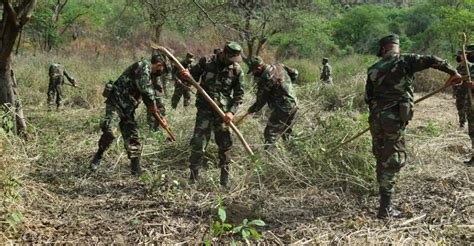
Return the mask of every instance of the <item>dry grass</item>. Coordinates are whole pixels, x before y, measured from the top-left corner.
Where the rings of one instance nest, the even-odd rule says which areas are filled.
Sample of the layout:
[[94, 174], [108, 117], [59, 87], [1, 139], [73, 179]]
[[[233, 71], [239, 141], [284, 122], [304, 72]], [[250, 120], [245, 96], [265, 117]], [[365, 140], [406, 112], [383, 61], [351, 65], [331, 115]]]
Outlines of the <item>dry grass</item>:
[[[2, 136], [1, 169], [2, 194], [1, 220], [4, 240], [20, 243], [107, 243], [128, 244], [158, 242], [168, 244], [202, 242], [207, 239], [225, 244], [233, 240], [245, 242], [238, 236], [212, 238], [209, 229], [212, 220], [216, 220], [216, 202], [223, 197], [230, 223], [237, 225], [244, 219], [262, 218], [268, 224], [261, 230], [263, 242], [274, 244], [378, 244], [382, 243], [403, 244], [466, 244], [473, 241], [472, 226], [473, 171], [463, 167], [459, 160], [467, 157], [468, 139], [464, 133], [456, 129], [454, 107], [448, 97], [436, 97], [421, 104], [409, 131], [410, 164], [402, 171], [395, 202], [405, 214], [404, 218], [382, 222], [374, 218], [377, 201], [374, 162], [370, 152], [370, 139], [367, 135], [335, 153], [324, 152], [339, 141], [365, 127], [366, 114], [360, 113], [363, 107], [363, 74], [355, 70], [345, 75], [331, 88], [309, 83], [297, 87], [300, 100], [300, 113], [295, 125], [295, 137], [290, 143], [280, 143], [278, 151], [264, 152], [261, 143], [267, 111], [250, 118], [239, 127], [258, 155], [257, 159], [248, 159], [240, 145], [236, 140], [233, 157], [231, 184], [228, 190], [219, 188], [216, 149], [214, 144], [209, 145], [209, 168], [203, 171], [202, 182], [197, 185], [188, 185], [187, 159], [196, 109], [170, 111], [167, 117], [178, 138], [177, 144], [167, 142], [161, 133], [152, 133], [146, 128], [143, 109], [138, 114], [144, 147], [143, 164], [147, 172], [139, 179], [131, 176], [121, 137], [108, 152], [102, 165], [97, 172], [91, 174], [87, 168], [99, 138], [98, 122], [103, 112], [100, 95], [101, 83], [117, 76], [131, 60], [98, 60], [69, 57], [61, 58], [81, 83], [82, 90], [68, 89], [65, 111], [48, 113], [45, 110], [46, 69], [50, 59], [45, 56], [16, 60], [17, 74], [26, 107], [31, 139], [26, 142]], [[21, 212], [22, 222], [16, 225], [17, 233], [4, 221], [15, 212]], [[254, 99], [253, 93], [247, 93], [243, 108], [247, 108]], [[13, 192], [20, 195], [18, 200], [10, 202], [4, 198]], [[5, 186], [12, 178], [21, 182], [18, 186]], [[28, 64], [37, 64], [38, 69], [32, 71], [24, 67]], [[87, 103], [78, 103], [72, 98], [80, 98]], [[438, 123], [428, 125], [427, 117]]]

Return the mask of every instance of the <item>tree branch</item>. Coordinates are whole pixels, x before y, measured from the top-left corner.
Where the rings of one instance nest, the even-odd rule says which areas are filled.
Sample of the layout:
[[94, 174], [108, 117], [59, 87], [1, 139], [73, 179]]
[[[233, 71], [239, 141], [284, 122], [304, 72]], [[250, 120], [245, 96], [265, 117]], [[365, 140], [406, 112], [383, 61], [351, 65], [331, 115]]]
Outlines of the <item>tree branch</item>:
[[3, 0], [4, 10], [6, 11], [8, 19], [9, 18], [12, 23], [14, 23], [15, 27], [18, 28], [20, 27], [20, 22], [19, 24], [17, 14], [15, 11], [9, 1], [10, 0]]

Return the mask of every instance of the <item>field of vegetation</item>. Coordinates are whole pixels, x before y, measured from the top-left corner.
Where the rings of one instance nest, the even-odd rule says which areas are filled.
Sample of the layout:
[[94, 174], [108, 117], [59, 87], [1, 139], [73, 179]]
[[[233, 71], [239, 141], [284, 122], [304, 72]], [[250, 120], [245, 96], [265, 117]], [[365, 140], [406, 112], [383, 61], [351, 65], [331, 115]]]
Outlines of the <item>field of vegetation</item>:
[[[49, 10], [56, 1], [40, 1], [33, 18], [26, 27], [18, 54], [12, 59], [27, 125], [26, 139], [15, 136], [9, 113], [0, 114], [0, 240], [7, 243], [129, 244], [146, 243], [181, 244], [201, 243], [212, 244], [382, 244], [441, 244], [468, 245], [474, 241], [473, 203], [474, 171], [464, 166], [462, 161], [470, 157], [471, 145], [466, 129], [459, 129], [454, 101], [449, 90], [433, 97], [416, 106], [415, 117], [407, 129], [409, 160], [399, 177], [394, 204], [402, 210], [403, 218], [380, 220], [375, 217], [379, 199], [369, 133], [336, 151], [330, 150], [339, 143], [367, 127], [368, 112], [363, 98], [367, 68], [376, 61], [372, 43], [389, 32], [400, 33], [404, 50], [437, 54], [454, 62], [451, 54], [459, 48], [459, 31], [473, 30], [473, 1], [416, 1], [402, 8], [377, 4], [347, 6], [336, 1], [302, 1], [307, 6], [289, 6], [287, 11], [295, 28], [277, 25], [280, 31], [270, 36], [259, 54], [270, 62], [279, 61], [298, 69], [301, 74], [295, 86], [299, 102], [299, 112], [294, 127], [295, 137], [287, 143], [279, 142], [276, 151], [263, 150], [263, 131], [269, 112], [267, 108], [247, 119], [239, 128], [256, 154], [249, 158], [235, 137], [229, 188], [220, 188], [217, 149], [213, 141], [208, 147], [208, 166], [203, 170], [201, 182], [193, 185], [188, 182], [189, 141], [192, 134], [196, 111], [194, 107], [171, 109], [170, 98], [164, 98], [168, 113], [166, 117], [177, 136], [177, 143], [169, 143], [162, 132], [153, 132], [147, 127], [144, 107], [140, 106], [137, 114], [142, 142], [144, 174], [138, 178], [131, 175], [122, 137], [118, 137], [98, 170], [91, 173], [88, 167], [100, 135], [99, 122], [105, 111], [101, 92], [106, 81], [117, 78], [126, 67], [141, 57], [149, 57], [150, 38], [182, 55], [188, 50], [199, 56], [206, 55], [229, 39], [245, 42], [236, 32], [246, 25], [244, 15], [238, 11], [223, 15], [214, 1], [196, 1], [206, 12], [191, 4], [187, 15], [169, 16], [157, 38], [152, 20], [141, 1], [70, 1], [64, 8], [63, 17], [56, 25], [57, 34], [46, 21], [50, 16]], [[64, 108], [60, 111], [47, 112], [46, 99], [49, 64], [60, 61], [77, 80], [79, 88], [65, 87]], [[447, 78], [445, 74], [431, 70], [418, 74], [415, 84], [417, 97], [442, 86]], [[319, 83], [320, 59], [328, 55], [335, 73], [333, 86]], [[246, 93], [241, 113], [255, 101], [253, 80], [246, 76]], [[467, 20], [467, 26], [452, 18], [457, 13]], [[282, 6], [271, 6], [280, 11]]]

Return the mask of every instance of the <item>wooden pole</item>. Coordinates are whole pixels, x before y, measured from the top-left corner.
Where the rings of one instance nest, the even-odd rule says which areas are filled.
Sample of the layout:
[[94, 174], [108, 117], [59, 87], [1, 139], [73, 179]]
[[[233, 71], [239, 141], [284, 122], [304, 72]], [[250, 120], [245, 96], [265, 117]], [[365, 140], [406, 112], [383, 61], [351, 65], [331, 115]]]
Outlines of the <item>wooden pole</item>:
[[[335, 147], [328, 152], [333, 152], [340, 148], [341, 147], [354, 140], [361, 136], [370, 130], [370, 128], [367, 128], [362, 131], [358, 133], [349, 139], [339, 144]], [[444, 85], [444, 86], [431, 92], [424, 96], [416, 100], [415, 100], [414, 104], [416, 104], [438, 93], [451, 86], [452, 85]], [[467, 78], [464, 76], [460, 79], [463, 80]]]
[[[225, 119], [225, 114], [214, 101], [198, 83], [190, 75], [187, 79], [197, 90], [197, 92], [201, 94], [214, 110], [218, 113], [221, 118]], [[166, 55], [171, 61], [180, 71], [184, 71], [185, 69], [177, 59], [165, 48], [161, 46], [152, 43], [152, 48], [157, 50]], [[233, 122], [229, 122], [228, 124], [230, 127], [236, 134], [246, 150], [249, 155], [254, 155], [252, 150], [237, 127], [235, 126]]]

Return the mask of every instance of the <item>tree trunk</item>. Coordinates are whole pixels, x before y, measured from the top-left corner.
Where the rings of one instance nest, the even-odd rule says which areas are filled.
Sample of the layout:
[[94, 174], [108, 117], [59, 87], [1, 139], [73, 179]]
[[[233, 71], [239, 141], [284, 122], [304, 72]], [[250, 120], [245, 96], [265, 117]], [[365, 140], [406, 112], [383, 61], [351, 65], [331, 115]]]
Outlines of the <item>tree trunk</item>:
[[21, 101], [18, 96], [16, 78], [13, 70], [11, 70], [11, 77], [13, 85], [12, 89], [15, 99], [15, 113], [16, 133], [21, 136], [25, 136], [26, 130], [26, 124], [23, 112], [22, 104]]
[[159, 43], [160, 42], [160, 38], [162, 31], [162, 29], [163, 25], [161, 24], [156, 24], [154, 27], [154, 33], [153, 40], [155, 43]]

